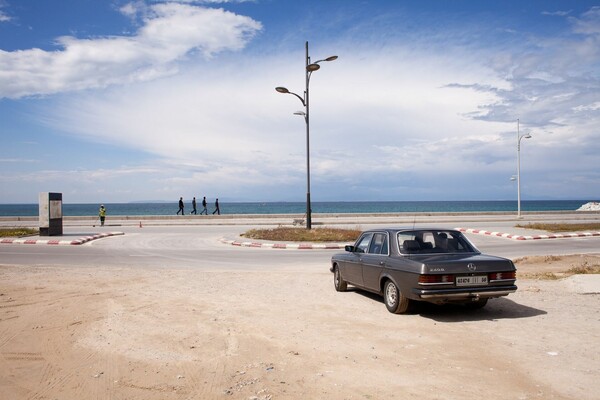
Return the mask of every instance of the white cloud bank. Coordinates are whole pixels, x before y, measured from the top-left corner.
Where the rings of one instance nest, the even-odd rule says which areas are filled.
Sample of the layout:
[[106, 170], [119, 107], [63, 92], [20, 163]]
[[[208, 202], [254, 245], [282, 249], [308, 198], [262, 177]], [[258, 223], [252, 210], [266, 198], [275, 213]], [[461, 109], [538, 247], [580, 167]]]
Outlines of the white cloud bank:
[[211, 57], [219, 52], [240, 50], [262, 27], [260, 23], [249, 18], [219, 9], [206, 8], [174, 3], [162, 3], [146, 6], [142, 3], [131, 3], [121, 9], [128, 16], [141, 16], [144, 25], [131, 37], [119, 36], [91, 39], [80, 39], [70, 36], [64, 36], [55, 40], [59, 50], [51, 51], [32, 49], [9, 52], [0, 50], [0, 97], [14, 98], [44, 95], [82, 89], [103, 88], [116, 84], [145, 81], [177, 73], [179, 63], [192, 51], [199, 51], [206, 57]]

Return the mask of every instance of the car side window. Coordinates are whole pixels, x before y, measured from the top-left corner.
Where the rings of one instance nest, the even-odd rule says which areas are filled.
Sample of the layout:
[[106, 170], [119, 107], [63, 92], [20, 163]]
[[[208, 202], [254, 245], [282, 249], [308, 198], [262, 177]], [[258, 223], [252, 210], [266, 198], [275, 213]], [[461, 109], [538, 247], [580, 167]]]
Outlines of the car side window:
[[388, 252], [387, 239], [387, 235], [384, 233], [375, 233], [370, 245], [368, 253], [373, 254], [386, 254], [386, 256]]
[[386, 255], [390, 254], [389, 253], [388, 244], [388, 235], [386, 234], [384, 234], [384, 240], [382, 246], [381, 254]]
[[368, 250], [369, 244], [373, 235], [373, 233], [367, 233], [362, 236], [357, 243], [355, 247], [355, 252], [360, 253], [364, 253]]

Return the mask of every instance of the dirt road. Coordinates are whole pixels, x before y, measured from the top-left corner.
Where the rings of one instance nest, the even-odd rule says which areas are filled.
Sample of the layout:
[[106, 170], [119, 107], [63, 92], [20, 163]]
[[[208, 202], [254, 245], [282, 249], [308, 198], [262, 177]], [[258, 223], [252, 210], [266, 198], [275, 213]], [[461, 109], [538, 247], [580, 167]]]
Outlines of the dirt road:
[[[83, 269], [56, 266], [32, 267], [0, 266], [0, 399], [39, 399], [337, 399], [597, 399], [600, 392], [600, 295], [576, 293], [572, 278], [550, 281], [520, 279], [518, 292], [506, 298], [491, 300], [483, 310], [468, 311], [458, 307], [421, 307], [415, 315], [391, 315], [378, 297], [360, 292], [335, 293], [328, 265], [309, 265], [270, 271], [208, 271], [96, 267]], [[520, 272], [535, 272], [549, 267], [539, 259], [519, 266]], [[572, 260], [567, 257], [553, 262], [555, 270], [566, 269]]]

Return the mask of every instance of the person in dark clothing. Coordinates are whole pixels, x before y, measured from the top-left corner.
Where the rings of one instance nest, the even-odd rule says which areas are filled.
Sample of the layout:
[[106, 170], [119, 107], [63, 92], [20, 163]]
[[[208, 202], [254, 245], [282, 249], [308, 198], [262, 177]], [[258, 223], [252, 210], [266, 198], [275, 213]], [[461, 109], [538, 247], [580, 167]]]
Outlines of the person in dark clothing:
[[184, 206], [183, 199], [184, 198], [180, 197], [179, 204], [179, 209], [177, 213], [178, 216], [181, 211], [181, 215], [184, 215]]
[[203, 197], [202, 203], [203, 209], [201, 213], [201, 215], [203, 214], [208, 215], [207, 206], [207, 204], [206, 197]]
[[214, 215], [216, 212], [219, 216], [220, 214], [219, 202], [218, 197], [215, 202], [215, 209], [212, 214]]
[[193, 210], [189, 213], [192, 214], [197, 214], [196, 201], [196, 199], [197, 198], [193, 197], [192, 204]]

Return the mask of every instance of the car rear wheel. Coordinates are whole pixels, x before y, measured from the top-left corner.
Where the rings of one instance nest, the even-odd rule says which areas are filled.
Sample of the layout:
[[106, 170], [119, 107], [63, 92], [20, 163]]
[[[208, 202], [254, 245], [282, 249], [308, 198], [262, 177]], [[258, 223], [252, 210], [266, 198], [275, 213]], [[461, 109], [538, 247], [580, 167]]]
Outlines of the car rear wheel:
[[334, 268], [334, 284], [336, 291], [341, 292], [343, 292], [347, 290], [347, 282], [343, 280], [338, 266], [336, 265]]
[[403, 314], [408, 312], [411, 305], [412, 301], [403, 295], [398, 289], [395, 283], [390, 280], [387, 280], [384, 286], [384, 301], [387, 308], [389, 312], [397, 314]]

